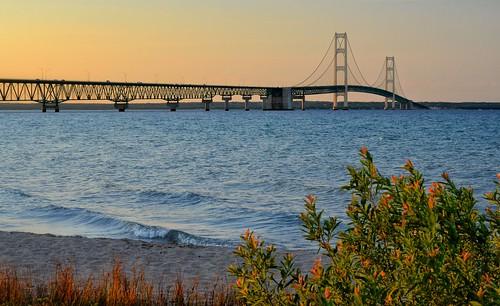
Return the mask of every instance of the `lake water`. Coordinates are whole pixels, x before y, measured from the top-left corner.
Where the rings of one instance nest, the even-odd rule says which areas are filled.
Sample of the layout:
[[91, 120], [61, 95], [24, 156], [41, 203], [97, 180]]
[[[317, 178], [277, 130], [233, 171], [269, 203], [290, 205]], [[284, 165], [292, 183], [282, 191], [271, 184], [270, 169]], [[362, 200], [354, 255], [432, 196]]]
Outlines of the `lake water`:
[[443, 171], [448, 171], [457, 182], [475, 188], [477, 197], [494, 189], [495, 174], [500, 172], [500, 111], [342, 111], [310, 110], [305, 112], [179, 111], [174, 113], [163, 111], [131, 111], [123, 113], [109, 111], [48, 113], [32, 112], [0, 112], [0, 230], [116, 238], [150, 239], [199, 244], [233, 245], [246, 228], [251, 228], [268, 241], [291, 249], [312, 247], [302, 237], [298, 216], [303, 208], [303, 197], [311, 193], [318, 196], [318, 205], [330, 214], [345, 219], [344, 210], [351, 196], [339, 190], [347, 182], [346, 165], [358, 165], [358, 150], [364, 144], [371, 150], [381, 171], [388, 175], [399, 173], [406, 159], [412, 159], [428, 180], [437, 179]]

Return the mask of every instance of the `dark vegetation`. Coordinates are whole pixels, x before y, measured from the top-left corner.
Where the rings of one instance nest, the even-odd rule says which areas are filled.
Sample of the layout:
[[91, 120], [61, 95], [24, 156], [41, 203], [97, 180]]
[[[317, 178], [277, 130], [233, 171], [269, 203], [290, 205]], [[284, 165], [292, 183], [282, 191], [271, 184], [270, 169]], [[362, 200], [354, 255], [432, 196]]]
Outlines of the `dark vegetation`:
[[305, 212], [300, 215], [306, 239], [316, 243], [322, 255], [307, 274], [294, 267], [294, 256], [288, 255], [278, 261], [275, 248], [267, 245], [248, 230], [235, 253], [244, 260], [241, 265], [230, 267], [230, 273], [237, 277], [236, 289], [240, 300], [251, 305], [480, 305], [500, 305], [499, 225], [500, 179], [499, 173], [496, 191], [485, 196], [491, 205], [484, 214], [477, 210], [472, 190], [456, 186], [445, 172], [442, 176], [443, 181], [431, 183], [427, 191], [422, 174], [416, 170], [410, 161], [403, 167], [407, 172], [405, 176], [387, 178], [379, 173], [368, 150], [361, 149], [361, 168], [349, 168], [350, 183], [344, 188], [352, 193], [352, 200], [346, 211], [350, 221], [348, 231], [337, 231], [339, 223], [334, 217], [325, 217], [317, 209], [315, 196], [308, 196], [305, 201]]

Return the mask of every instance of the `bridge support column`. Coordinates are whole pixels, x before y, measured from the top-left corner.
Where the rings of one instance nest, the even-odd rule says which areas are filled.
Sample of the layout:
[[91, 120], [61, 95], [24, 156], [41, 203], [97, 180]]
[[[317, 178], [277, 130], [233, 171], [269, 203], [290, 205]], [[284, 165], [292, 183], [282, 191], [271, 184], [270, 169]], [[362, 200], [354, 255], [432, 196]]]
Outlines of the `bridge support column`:
[[203, 98], [202, 100], [202, 104], [203, 102], [205, 106], [205, 111], [210, 111], [210, 105], [212, 102], [212, 98]]
[[391, 104], [392, 110], [396, 110], [396, 99], [395, 94], [396, 90], [395, 75], [395, 59], [392, 55], [391, 57], [386, 57], [385, 66], [386, 71], [385, 82], [385, 90], [388, 91], [392, 92], [392, 96], [385, 99], [385, 109], [388, 109], [389, 105], [388, 104], [390, 100]]
[[302, 98], [301, 103], [301, 110], [304, 111], [305, 111], [305, 106], [306, 98], [305, 94]]
[[179, 105], [179, 100], [176, 100], [172, 101], [167, 101], [167, 106], [171, 112], [175, 112], [177, 109]]
[[119, 112], [125, 112], [125, 111], [128, 107], [128, 101], [114, 101], [114, 107], [116, 110], [117, 108]]
[[44, 101], [40, 102], [42, 105], [41, 110], [43, 113], [47, 112], [47, 109], [54, 109], [54, 112], [59, 112], [60, 110], [59, 105], [60, 101], [56, 100], [57, 101]]
[[[345, 88], [342, 92], [338, 92], [334, 93], [333, 111], [338, 109], [339, 97], [343, 97], [343, 109], [346, 110], [348, 109], [348, 75], [349, 71], [348, 66], [348, 40], [347, 33], [335, 33], [335, 45], [334, 64], [335, 68], [334, 79], [334, 85], [341, 85]], [[344, 79], [339, 79], [339, 74]]]
[[267, 96], [263, 101], [263, 110], [293, 110], [292, 97], [292, 92], [291, 88], [273, 88], [271, 94], [272, 95]]
[[232, 96], [222, 96], [222, 100], [224, 101], [225, 105], [225, 109], [223, 110], [228, 111], [229, 111], [229, 104], [232, 98]]
[[249, 105], [250, 100], [251, 102], [252, 96], [243, 96], [244, 104], [244, 109], [245, 111], [249, 111], [250, 110]]
[[265, 110], [265, 105], [266, 101], [269, 97], [270, 96], [261, 95], [260, 98], [262, 102], [262, 110]]

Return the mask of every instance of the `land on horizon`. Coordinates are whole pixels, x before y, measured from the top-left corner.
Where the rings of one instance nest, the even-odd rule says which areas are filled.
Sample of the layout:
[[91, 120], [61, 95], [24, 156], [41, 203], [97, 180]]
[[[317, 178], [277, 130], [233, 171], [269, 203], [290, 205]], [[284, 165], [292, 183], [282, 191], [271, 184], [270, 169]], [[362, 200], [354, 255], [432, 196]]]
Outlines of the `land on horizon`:
[[[418, 102], [421, 104], [428, 107], [432, 110], [456, 109], [467, 110], [495, 110], [500, 109], [500, 102]], [[70, 102], [60, 103], [61, 111], [68, 110], [115, 110], [113, 102], [106, 102], [101, 101], [92, 103], [86, 102]], [[40, 104], [35, 102], [24, 102], [20, 103], [14, 102], [4, 102], [0, 104], [0, 111], [33, 110], [40, 110]], [[141, 101], [129, 103], [129, 110], [170, 110], [165, 102], [148, 102]], [[350, 109], [355, 110], [384, 110], [384, 102], [349, 102]], [[306, 109], [332, 109], [332, 102], [324, 101], [306, 101]], [[177, 109], [181, 111], [183, 110], [203, 109], [205, 104], [198, 102], [180, 102]], [[230, 102], [230, 110], [244, 110], [244, 102]], [[219, 110], [224, 110], [224, 102], [213, 102], [210, 109]], [[262, 110], [262, 102], [250, 102], [250, 110]], [[300, 102], [294, 102], [293, 105], [295, 110], [300, 110]]]

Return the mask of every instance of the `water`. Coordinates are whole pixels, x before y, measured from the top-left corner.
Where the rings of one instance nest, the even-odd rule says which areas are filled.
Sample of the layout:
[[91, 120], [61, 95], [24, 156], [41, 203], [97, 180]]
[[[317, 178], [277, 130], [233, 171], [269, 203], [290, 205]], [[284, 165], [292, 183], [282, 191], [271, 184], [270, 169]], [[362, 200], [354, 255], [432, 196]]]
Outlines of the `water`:
[[400, 168], [409, 157], [431, 179], [436, 179], [445, 170], [459, 183], [474, 187], [478, 196], [494, 188], [495, 173], [500, 172], [500, 111], [360, 111], [338, 112], [313, 110], [304, 112], [181, 111], [174, 113], [162, 111], [140, 112], [63, 112], [58, 114], [33, 112], [0, 112], [0, 230], [87, 236], [168, 241], [205, 245], [234, 245], [245, 228], [251, 228], [271, 242], [291, 249], [312, 247], [302, 237], [298, 216], [303, 208], [303, 197], [310, 193], [318, 195], [320, 208], [345, 220], [344, 210], [350, 196], [339, 189], [348, 181], [345, 168], [358, 163], [358, 149], [365, 144], [372, 152], [381, 171], [387, 175], [401, 172]]

